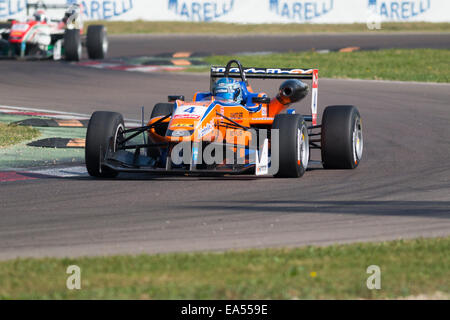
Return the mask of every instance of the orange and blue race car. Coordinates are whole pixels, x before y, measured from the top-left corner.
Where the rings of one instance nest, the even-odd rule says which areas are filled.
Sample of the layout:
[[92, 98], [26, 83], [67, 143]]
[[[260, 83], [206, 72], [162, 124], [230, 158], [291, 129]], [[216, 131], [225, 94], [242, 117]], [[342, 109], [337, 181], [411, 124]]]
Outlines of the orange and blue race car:
[[[90, 175], [96, 177], [114, 177], [120, 172], [148, 172], [158, 174], [211, 174], [215, 175], [238, 174], [270, 175], [277, 177], [301, 177], [307, 169], [311, 159], [310, 149], [321, 149], [321, 164], [327, 169], [352, 169], [358, 167], [363, 151], [362, 120], [357, 109], [351, 105], [329, 106], [324, 110], [321, 124], [317, 123], [318, 69], [244, 68], [238, 60], [232, 60], [225, 67], [211, 66], [211, 88], [209, 92], [196, 92], [191, 101], [185, 101], [184, 96], [168, 96], [169, 103], [159, 103], [154, 106], [149, 122], [139, 128], [125, 128], [123, 116], [114, 112], [98, 111], [93, 113], [88, 126], [85, 151], [86, 166]], [[249, 78], [284, 80], [275, 96], [271, 99], [265, 92], [255, 92], [249, 84]], [[305, 80], [312, 80], [311, 114], [305, 115], [297, 114], [289, 106], [305, 98], [310, 90]]]
[[[90, 25], [85, 36], [81, 11], [82, 7], [78, 4], [65, 5], [61, 4], [47, 4], [42, 1], [38, 1], [34, 3], [28, 2], [26, 5], [28, 18], [24, 20], [12, 20], [5, 24], [0, 24], [0, 57], [7, 58], [32, 59], [50, 59], [57, 60], [64, 59], [68, 61], [79, 61], [82, 56], [82, 49], [83, 43], [87, 48], [88, 55], [90, 59], [104, 59], [108, 50], [108, 43], [106, 29], [103, 25]], [[48, 10], [64, 11], [62, 18], [54, 19], [47, 15]], [[31, 9], [35, 10], [33, 14], [29, 15]]]

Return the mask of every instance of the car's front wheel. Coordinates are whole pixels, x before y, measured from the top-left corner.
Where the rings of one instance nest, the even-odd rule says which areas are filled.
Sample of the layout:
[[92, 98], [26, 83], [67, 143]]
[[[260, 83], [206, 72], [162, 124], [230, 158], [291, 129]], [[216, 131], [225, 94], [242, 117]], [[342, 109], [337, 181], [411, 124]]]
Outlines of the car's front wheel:
[[85, 159], [87, 171], [91, 176], [98, 177], [109, 178], [117, 176], [117, 172], [107, 167], [100, 165], [110, 147], [111, 138], [113, 138], [112, 151], [115, 152], [117, 148], [117, 143], [123, 135], [123, 131], [125, 130], [123, 117], [120, 113], [101, 111], [97, 111], [92, 114], [87, 130], [85, 150]]

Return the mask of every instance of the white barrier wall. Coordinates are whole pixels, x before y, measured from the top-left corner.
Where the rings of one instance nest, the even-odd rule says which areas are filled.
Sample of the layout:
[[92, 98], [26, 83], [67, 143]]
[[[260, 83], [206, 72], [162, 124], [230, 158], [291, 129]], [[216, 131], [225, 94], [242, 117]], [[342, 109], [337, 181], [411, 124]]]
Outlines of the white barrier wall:
[[[152, 21], [199, 21], [206, 22], [211, 21], [243, 23], [361, 23], [378, 21], [383, 22], [409, 22], [416, 21], [439, 22], [450, 22], [450, 0], [77, 0], [50, 0], [45, 3], [68, 3], [77, 2], [83, 4], [85, 20], [119, 20], [130, 21], [138, 19]], [[26, 17], [26, 0], [0, 0], [0, 20]]]

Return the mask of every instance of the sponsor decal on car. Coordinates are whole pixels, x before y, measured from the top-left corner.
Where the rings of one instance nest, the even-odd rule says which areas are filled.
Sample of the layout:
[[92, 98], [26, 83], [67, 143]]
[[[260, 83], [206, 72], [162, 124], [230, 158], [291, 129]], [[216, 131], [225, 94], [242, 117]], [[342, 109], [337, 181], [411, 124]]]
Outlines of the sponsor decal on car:
[[177, 124], [172, 124], [171, 127], [185, 127], [192, 128], [194, 127], [193, 124], [179, 123], [175, 123]]
[[195, 105], [182, 105], [178, 107], [177, 108], [173, 117], [173, 119], [200, 119], [207, 109], [206, 107]]
[[[247, 68], [249, 69], [244, 69], [245, 74], [311, 74], [313, 73], [313, 69], [298, 69], [300, 68], [292, 69], [270, 68]], [[225, 67], [213, 67], [211, 72], [221, 73], [225, 72]], [[233, 73], [240, 73], [240, 72], [239, 68], [230, 68], [230, 72]]]
[[175, 130], [173, 131], [172, 131], [170, 135], [173, 137], [179, 137], [190, 136], [191, 134], [192, 133], [188, 130]]
[[209, 123], [208, 123], [203, 127], [199, 129], [199, 138], [201, 138], [212, 132], [214, 129], [214, 123], [212, 119]]
[[254, 118], [251, 120], [262, 121], [267, 121], [274, 120], [274, 118], [272, 117], [263, 117], [259, 118]]
[[234, 112], [236, 113], [231, 113], [230, 116], [231, 119], [242, 119], [243, 117], [243, 112]]
[[263, 142], [262, 150], [256, 152], [256, 175], [265, 175], [269, 173], [269, 169], [268, 148], [268, 139], [264, 139], [264, 144]]
[[312, 100], [311, 104], [312, 120], [312, 125], [317, 125], [317, 113], [318, 93], [318, 83], [319, 79], [318, 74], [318, 70], [314, 70], [313, 74], [312, 91]]
[[200, 119], [200, 116], [196, 115], [182, 114], [178, 115], [176, 115], [172, 118], [175, 119]]
[[231, 138], [236, 137], [242, 137], [243, 135], [243, 130], [234, 129], [236, 130], [231, 129], [229, 130], [227, 130], [227, 136], [228, 134]]
[[264, 117], [268, 116], [267, 115], [267, 108], [266, 106], [262, 106], [261, 111], [261, 115]]

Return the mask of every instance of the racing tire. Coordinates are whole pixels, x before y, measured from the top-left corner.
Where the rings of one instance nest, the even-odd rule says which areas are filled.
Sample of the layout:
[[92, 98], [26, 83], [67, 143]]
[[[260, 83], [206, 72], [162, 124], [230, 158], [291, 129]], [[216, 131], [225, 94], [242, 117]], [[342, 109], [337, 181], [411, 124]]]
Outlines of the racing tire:
[[160, 116], [165, 116], [170, 114], [173, 113], [174, 109], [174, 104], [172, 103], [157, 103], [154, 107], [151, 114], [151, 118], [157, 117]]
[[64, 35], [64, 44], [65, 60], [70, 61], [78, 61], [81, 59], [82, 55], [82, 47], [80, 31], [79, 29], [66, 29]]
[[[166, 116], [174, 112], [174, 104], [172, 103], [157, 103], [154, 107], [151, 114], [151, 119], [161, 116]], [[147, 148], [147, 156], [154, 158], [156, 158], [160, 156], [160, 151], [156, 148]], [[159, 135], [164, 136], [167, 129], [167, 126], [162, 125], [155, 129], [156, 131]]]
[[344, 105], [340, 106], [328, 106], [324, 111], [322, 118], [321, 149], [322, 162], [325, 169], [354, 169], [359, 165], [363, 151], [363, 141], [361, 117], [356, 107], [349, 105]]
[[87, 130], [85, 150], [85, 157], [86, 167], [89, 174], [94, 177], [109, 178], [117, 177], [118, 172], [107, 167], [101, 166], [100, 162], [105, 156], [110, 144], [110, 138], [114, 136], [116, 141], [120, 131], [125, 129], [123, 116], [119, 113], [102, 111], [97, 111], [92, 114]]
[[[166, 116], [174, 112], [174, 104], [172, 103], [157, 103], [154, 107], [151, 114], [151, 119], [156, 118], [154, 117]], [[159, 135], [164, 136], [167, 129], [167, 127], [165, 126], [160, 126], [160, 127], [156, 129], [156, 131]]]
[[298, 178], [304, 175], [307, 168], [309, 160], [309, 139], [307, 126], [302, 116], [298, 114], [280, 114], [275, 117], [272, 128], [273, 129], [279, 129], [279, 166], [278, 171], [274, 176], [278, 178]]
[[88, 27], [86, 45], [89, 59], [103, 59], [106, 57], [108, 50], [108, 42], [106, 28], [102, 25], [92, 25]]

